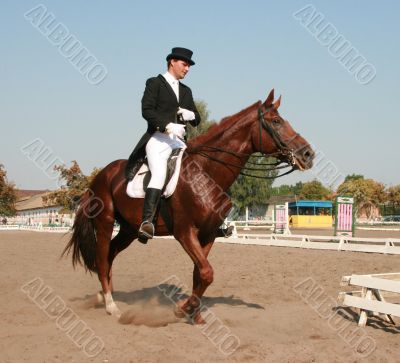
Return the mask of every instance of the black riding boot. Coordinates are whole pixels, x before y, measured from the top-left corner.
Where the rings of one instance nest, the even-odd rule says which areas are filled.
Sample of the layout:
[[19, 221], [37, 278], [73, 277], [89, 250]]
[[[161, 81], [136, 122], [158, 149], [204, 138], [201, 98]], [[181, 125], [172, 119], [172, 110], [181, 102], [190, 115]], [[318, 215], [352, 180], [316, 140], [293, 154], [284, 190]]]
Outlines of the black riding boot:
[[145, 195], [143, 212], [142, 223], [139, 229], [138, 233], [138, 237], [139, 241], [143, 243], [147, 243], [147, 240], [153, 238], [154, 234], [154, 228], [153, 221], [158, 205], [161, 195], [161, 190], [153, 188], [147, 188]]
[[225, 237], [227, 238], [233, 236], [234, 226], [230, 226], [226, 228], [219, 228], [217, 232], [217, 237]]

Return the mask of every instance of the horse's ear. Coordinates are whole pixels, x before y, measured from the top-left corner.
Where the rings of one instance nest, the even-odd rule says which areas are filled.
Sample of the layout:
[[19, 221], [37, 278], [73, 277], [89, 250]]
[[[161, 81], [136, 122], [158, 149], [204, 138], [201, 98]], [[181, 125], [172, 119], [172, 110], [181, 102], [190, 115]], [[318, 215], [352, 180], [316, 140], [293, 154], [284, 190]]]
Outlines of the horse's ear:
[[281, 101], [281, 97], [280, 95], [277, 101], [273, 103], [272, 107], [276, 110], [279, 108]]
[[274, 98], [274, 89], [272, 89], [269, 94], [265, 102], [265, 107], [267, 108], [271, 106], [273, 102]]

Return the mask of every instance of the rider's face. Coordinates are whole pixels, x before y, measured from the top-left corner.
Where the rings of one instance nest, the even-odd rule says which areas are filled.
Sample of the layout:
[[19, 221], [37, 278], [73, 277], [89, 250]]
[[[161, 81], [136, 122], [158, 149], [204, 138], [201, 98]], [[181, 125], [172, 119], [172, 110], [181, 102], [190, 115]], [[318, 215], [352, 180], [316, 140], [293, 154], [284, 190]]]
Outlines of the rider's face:
[[176, 79], [183, 79], [189, 71], [190, 65], [188, 62], [182, 60], [178, 60], [172, 59], [171, 61], [171, 65], [169, 70], [172, 75], [174, 75]]

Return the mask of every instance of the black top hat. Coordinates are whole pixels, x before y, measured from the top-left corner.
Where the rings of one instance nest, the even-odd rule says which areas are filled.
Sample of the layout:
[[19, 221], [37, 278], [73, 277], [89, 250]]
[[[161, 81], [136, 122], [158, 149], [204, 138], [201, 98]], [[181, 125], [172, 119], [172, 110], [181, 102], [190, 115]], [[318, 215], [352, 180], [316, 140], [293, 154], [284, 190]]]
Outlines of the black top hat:
[[166, 57], [166, 60], [169, 61], [170, 59], [174, 59], [183, 60], [187, 62], [191, 65], [194, 65], [195, 63], [191, 58], [191, 57], [193, 53], [191, 50], [184, 48], [178, 47], [174, 47], [176, 48], [172, 48], [172, 50], [170, 54]]

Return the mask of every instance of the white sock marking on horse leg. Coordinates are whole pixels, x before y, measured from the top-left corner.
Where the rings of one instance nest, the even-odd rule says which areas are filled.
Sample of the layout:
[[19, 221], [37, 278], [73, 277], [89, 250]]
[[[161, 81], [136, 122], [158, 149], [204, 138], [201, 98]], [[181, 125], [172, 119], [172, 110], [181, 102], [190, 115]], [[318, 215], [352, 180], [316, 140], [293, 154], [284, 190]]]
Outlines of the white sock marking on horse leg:
[[119, 318], [121, 316], [121, 312], [113, 300], [111, 292], [108, 292], [104, 294], [104, 296], [106, 307], [106, 312], [111, 315]]

